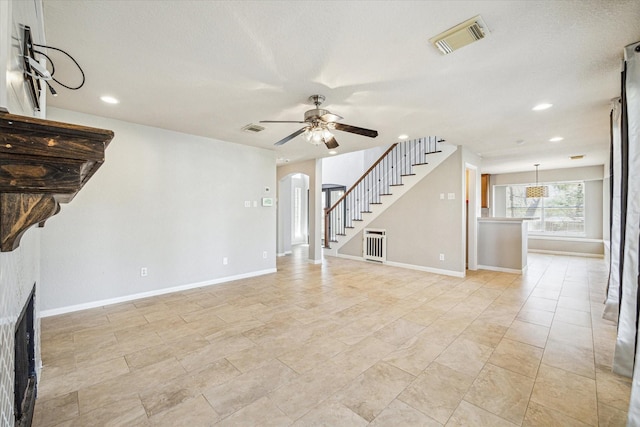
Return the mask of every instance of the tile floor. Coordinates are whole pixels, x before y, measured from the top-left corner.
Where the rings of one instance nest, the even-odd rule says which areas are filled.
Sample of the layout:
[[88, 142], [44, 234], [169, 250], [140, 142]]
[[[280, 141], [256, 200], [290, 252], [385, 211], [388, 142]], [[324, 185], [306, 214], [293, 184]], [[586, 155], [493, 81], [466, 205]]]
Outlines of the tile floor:
[[329, 257], [322, 266], [305, 263], [303, 248], [292, 256], [280, 258], [276, 274], [42, 319], [43, 370], [33, 426], [273, 426], [404, 426], [625, 425], [631, 381], [610, 373], [616, 326], [600, 318], [607, 271], [603, 260], [531, 254], [529, 271], [525, 276], [485, 271], [471, 272], [463, 279]]

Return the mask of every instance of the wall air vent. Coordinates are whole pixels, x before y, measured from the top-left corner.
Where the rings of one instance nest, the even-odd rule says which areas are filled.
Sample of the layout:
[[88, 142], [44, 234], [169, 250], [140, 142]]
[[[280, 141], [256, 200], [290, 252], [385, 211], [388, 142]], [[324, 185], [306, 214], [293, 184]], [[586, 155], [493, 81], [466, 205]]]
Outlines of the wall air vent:
[[242, 128], [243, 131], [251, 133], [257, 133], [262, 131], [266, 128], [255, 124], [248, 124]]
[[582, 155], [573, 155], [575, 156], [570, 156], [570, 159], [573, 160], [579, 160], [584, 158], [586, 156]]
[[444, 32], [433, 37], [429, 40], [435, 47], [439, 49], [442, 54], [448, 54], [467, 45], [482, 39], [489, 35], [488, 28], [481, 17], [479, 15], [455, 26]]

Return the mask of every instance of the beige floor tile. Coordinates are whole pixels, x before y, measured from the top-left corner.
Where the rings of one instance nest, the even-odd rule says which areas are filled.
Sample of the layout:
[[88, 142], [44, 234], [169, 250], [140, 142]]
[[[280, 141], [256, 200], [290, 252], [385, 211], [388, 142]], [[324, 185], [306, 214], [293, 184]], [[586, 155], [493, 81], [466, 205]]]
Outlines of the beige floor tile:
[[462, 332], [461, 337], [489, 347], [494, 348], [499, 344], [508, 328], [505, 326], [499, 324], [489, 323], [485, 321], [476, 320]]
[[321, 402], [329, 398], [353, 380], [356, 377], [350, 372], [345, 372], [342, 367], [337, 365], [333, 361], [328, 361], [313, 370], [301, 375], [269, 394], [270, 399], [274, 401], [282, 411], [292, 419], [296, 420], [305, 414]]
[[[372, 419], [372, 426], [408, 426], [453, 424], [498, 425], [504, 417], [525, 425], [624, 425], [629, 399], [629, 381], [610, 373], [617, 325], [600, 317], [608, 272], [603, 260], [532, 254], [526, 276], [487, 271], [469, 271], [465, 279], [329, 257], [320, 266], [308, 264], [298, 249], [293, 256], [278, 258], [278, 273], [42, 319], [41, 343], [43, 364], [34, 427], [54, 425], [118, 425], [127, 426], [180, 425], [187, 416], [193, 417], [189, 425], [209, 425], [215, 422], [234, 425], [291, 424], [358, 425]], [[528, 383], [535, 381], [526, 413], [521, 409]]]
[[475, 377], [483, 368], [486, 362], [489, 358], [493, 350], [492, 348], [461, 337], [459, 337], [442, 352], [435, 361], [443, 365], [462, 373]]
[[71, 419], [79, 415], [78, 396], [76, 391], [71, 393], [47, 400], [37, 399], [33, 417], [33, 425], [41, 427], [50, 427]]
[[221, 417], [225, 417], [238, 410], [254, 402], [264, 396], [271, 391], [291, 382], [297, 377], [297, 374], [285, 365], [278, 361], [274, 360], [268, 364], [257, 369], [238, 376], [220, 385], [215, 386], [206, 390], [203, 394], [211, 405]]
[[617, 375], [611, 372], [596, 372], [596, 382], [598, 402], [623, 411], [627, 411], [629, 407], [630, 397], [631, 379]]
[[398, 346], [403, 344], [423, 330], [426, 326], [401, 318], [382, 328], [374, 333], [374, 337], [390, 344]]
[[542, 363], [593, 379], [595, 379], [595, 363], [594, 354], [592, 349], [576, 345], [566, 341], [559, 341], [555, 339], [549, 338], [546, 346], [544, 350], [544, 355], [542, 359]]
[[478, 376], [464, 398], [467, 401], [518, 425], [522, 423], [534, 383], [534, 379], [493, 365], [488, 363]]
[[554, 320], [554, 321], [549, 333], [549, 339], [559, 342], [565, 342], [588, 349], [593, 349], [593, 335], [592, 328], [588, 327], [579, 326]]
[[327, 400], [316, 407], [300, 418], [293, 424], [294, 426], [307, 427], [342, 426], [351, 426], [356, 427], [369, 425], [368, 421], [364, 419], [350, 409], [339, 402], [332, 400]]
[[396, 350], [387, 355], [383, 360], [388, 363], [401, 369], [415, 376], [417, 376], [447, 348], [448, 343], [435, 342], [427, 336], [419, 336], [413, 338]]
[[309, 371], [341, 352], [346, 350], [349, 346], [331, 337], [326, 337], [310, 341], [295, 349], [281, 355], [277, 358], [298, 373], [304, 373]]
[[533, 401], [530, 401], [525, 417], [524, 421], [522, 425], [528, 427], [548, 427], [552, 426], [575, 427], [585, 427], [589, 425], [584, 423], [555, 410], [548, 408]]
[[591, 312], [576, 310], [571, 308], [561, 307], [559, 306], [556, 311], [555, 315], [554, 320], [575, 325], [580, 326], [587, 327], [591, 327], [592, 324], [591, 319]]
[[561, 296], [558, 300], [558, 307], [566, 308], [576, 310], [587, 312], [590, 312], [590, 303], [588, 294], [585, 294], [583, 298], [579, 298], [568, 296]]
[[67, 374], [58, 376], [46, 382], [42, 382], [38, 388], [39, 398], [44, 400], [55, 397], [61, 396], [88, 386], [128, 373], [129, 369], [123, 357], [120, 357], [89, 367], [76, 370]]
[[384, 342], [372, 337], [368, 337], [333, 357], [331, 361], [340, 367], [341, 370], [350, 377], [353, 378], [362, 373], [379, 361], [382, 360], [394, 350], [395, 346]]
[[484, 426], [491, 427], [513, 427], [520, 424], [514, 424], [485, 410], [463, 400], [453, 414], [445, 426], [448, 427]]
[[188, 371], [192, 371], [197, 370], [220, 359], [237, 352], [255, 346], [253, 342], [241, 335], [231, 335], [233, 336], [224, 337], [217, 340], [206, 346], [202, 347], [179, 358], [180, 363]]
[[137, 426], [149, 426], [147, 417], [143, 407], [138, 398], [133, 398], [122, 400], [116, 403], [100, 407], [88, 413], [82, 414], [78, 417], [60, 424], [55, 427], [76, 427], [97, 426], [114, 427]]
[[626, 410], [620, 410], [604, 404], [600, 403], [598, 406], [599, 426], [605, 427], [624, 427], [629, 425], [627, 422], [627, 414]]
[[489, 359], [489, 363], [529, 377], [535, 378], [543, 353], [543, 349], [527, 344], [504, 338], [496, 348]]
[[595, 380], [584, 377], [556, 368], [541, 364], [531, 398], [532, 401], [558, 411], [566, 415], [591, 425], [597, 425], [597, 404]]
[[388, 426], [401, 427], [440, 427], [443, 425], [400, 400], [396, 399], [387, 406], [369, 425], [372, 427], [384, 427]]
[[125, 359], [128, 365], [131, 370], [137, 369], [148, 366], [166, 359], [173, 358], [174, 356], [170, 347], [164, 343], [160, 345], [156, 346], [125, 355]]
[[543, 326], [517, 320], [515, 319], [503, 337], [539, 347], [544, 348], [549, 332], [549, 328]]
[[210, 426], [217, 422], [220, 418], [216, 412], [202, 395], [189, 399], [165, 411], [149, 417], [149, 421], [152, 426], [164, 426], [168, 427], [181, 426]]
[[547, 327], [550, 327], [555, 316], [557, 316], [557, 312], [554, 314], [554, 312], [547, 311], [535, 309], [523, 309], [519, 313], [516, 318], [521, 321], [535, 324], [540, 325]]
[[139, 393], [140, 398], [146, 411], [148, 416], [152, 416], [174, 407], [185, 401], [196, 397], [211, 387], [222, 384], [242, 374], [236, 369], [225, 359], [221, 359], [207, 366], [200, 370], [184, 374], [171, 380], [168, 380], [157, 386]]
[[522, 309], [527, 310], [533, 309], [551, 312], [555, 312], [557, 304], [557, 300], [555, 299], [539, 298], [541, 297], [530, 296], [525, 303]]
[[419, 410], [430, 417], [444, 424], [455, 410], [471, 385], [473, 381], [474, 377], [459, 372], [434, 362], [411, 384], [399, 395], [398, 399], [414, 408]]
[[378, 362], [358, 377], [346, 387], [336, 394], [334, 398], [364, 419], [370, 422], [414, 380], [414, 376], [402, 370], [383, 362]]

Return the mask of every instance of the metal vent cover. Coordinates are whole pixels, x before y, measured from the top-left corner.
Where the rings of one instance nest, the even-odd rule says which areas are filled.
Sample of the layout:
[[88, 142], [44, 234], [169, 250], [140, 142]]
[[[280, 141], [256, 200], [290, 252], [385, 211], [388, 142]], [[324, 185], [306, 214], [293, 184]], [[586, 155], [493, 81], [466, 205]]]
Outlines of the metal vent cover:
[[439, 34], [428, 40], [443, 54], [448, 54], [467, 45], [482, 39], [489, 35], [488, 28], [480, 15], [478, 15]]
[[243, 131], [253, 133], [257, 133], [262, 131], [266, 128], [265, 127], [255, 124], [252, 123], [247, 125], [242, 128]]

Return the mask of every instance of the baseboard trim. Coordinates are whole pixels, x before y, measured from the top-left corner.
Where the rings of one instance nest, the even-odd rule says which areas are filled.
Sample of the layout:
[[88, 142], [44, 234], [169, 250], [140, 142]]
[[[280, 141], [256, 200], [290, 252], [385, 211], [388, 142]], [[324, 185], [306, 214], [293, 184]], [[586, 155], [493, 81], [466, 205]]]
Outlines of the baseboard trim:
[[[375, 261], [368, 261], [361, 257], [343, 254], [337, 254], [336, 257], [341, 258], [357, 261], [386, 265], [394, 267], [409, 269], [413, 270], [422, 271], [430, 273], [443, 275], [456, 277], [461, 278], [465, 277], [465, 272], [459, 272], [450, 270], [438, 269], [429, 267], [403, 263], [388, 261], [382, 263]], [[333, 256], [332, 254], [327, 256]]]
[[465, 272], [461, 272], [450, 270], [440, 269], [429, 267], [388, 261], [385, 264], [392, 266], [414, 270], [422, 271], [430, 273], [443, 275], [461, 278], [465, 278]]
[[584, 253], [579, 252], [557, 251], [549, 250], [529, 249], [528, 252], [533, 253], [537, 253], [555, 255], [577, 256], [577, 257], [600, 258], [604, 258], [604, 254], [600, 254]]
[[526, 273], [528, 266], [523, 267], [525, 268], [519, 269], [506, 268], [494, 266], [477, 265], [478, 269], [494, 271], [508, 273], [518, 274], [522, 275]]
[[58, 308], [39, 311], [42, 318], [63, 314], [94, 308], [156, 296], [197, 288], [211, 286], [242, 279], [250, 278], [278, 272], [276, 268], [262, 270], [215, 279], [194, 283], [161, 289], [118, 297]]

